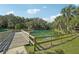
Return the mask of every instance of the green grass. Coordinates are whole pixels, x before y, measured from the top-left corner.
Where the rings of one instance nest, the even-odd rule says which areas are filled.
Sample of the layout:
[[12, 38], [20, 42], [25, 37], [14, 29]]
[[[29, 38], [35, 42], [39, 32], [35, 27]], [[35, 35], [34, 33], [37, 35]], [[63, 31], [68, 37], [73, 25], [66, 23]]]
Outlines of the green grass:
[[[62, 49], [63, 50], [65, 54], [79, 54], [79, 37], [78, 37], [73, 40], [64, 44], [62, 44], [58, 46], [56, 46], [46, 50], [38, 51], [35, 53], [45, 53], [50, 52], [55, 53], [55, 50], [60, 49]], [[68, 39], [63, 39], [65, 40], [72, 39], [70, 38], [66, 38]], [[56, 43], [56, 42], [55, 41], [55, 43]], [[57, 41], [57, 43], [58, 43], [58, 42]]]
[[44, 51], [51, 51], [51, 52], [56, 50], [57, 49], [61, 49], [65, 52], [63, 53], [70, 54], [77, 54], [78, 53], [79, 55], [79, 39], [78, 38], [76, 39], [71, 42], [69, 42], [65, 44], [63, 44], [59, 46], [53, 47], [55, 48], [51, 48], [47, 50]]
[[25, 48], [27, 52], [27, 53], [32, 54], [34, 53], [34, 46], [26, 45], [25, 44]]
[[[79, 37], [75, 38], [74, 40], [67, 42], [64, 44], [59, 45], [48, 49], [46, 50], [38, 51], [34, 52], [37, 54], [41, 53], [42, 54], [52, 53], [53, 54], [57, 52], [55, 50], [59, 49], [63, 50], [65, 54], [79, 54]], [[33, 50], [33, 46], [24, 46], [28, 48], [25, 49], [31, 53], [35, 50]], [[66, 38], [61, 39], [64, 41], [69, 40], [76, 36], [76, 35]], [[46, 47], [50, 45], [50, 42], [46, 43], [42, 45], [41, 43], [41, 45]], [[51, 43], [56, 44], [57, 42], [57, 45], [60, 41], [61, 43], [61, 40], [56, 40], [58, 41], [54, 41]], [[79, 35], [78, 32], [77, 34]], [[61, 37], [63, 37], [62, 35]]]
[[[39, 53], [44, 54], [52, 53], [52, 54], [56, 53], [56, 50], [63, 50], [65, 54], [79, 54], [79, 37], [75, 38], [74, 40], [66, 42], [67, 43], [63, 44], [50, 48], [46, 50], [38, 51], [34, 52], [37, 54], [41, 54]], [[55, 41], [52, 41], [52, 44], [55, 45], [65, 41], [69, 40], [73, 38], [77, 35], [79, 34], [79, 33], [75, 33], [77, 34], [74, 33], [70, 34], [62, 35], [58, 36], [57, 33], [54, 32], [49, 30], [36, 30], [31, 33], [31, 34], [36, 37], [47, 36], [52, 35], [56, 38], [63, 38]], [[34, 47], [32, 46], [25, 46], [27, 51], [29, 52], [27, 53], [33, 53], [34, 51]], [[45, 48], [51, 46], [51, 43], [49, 42], [41, 44], [40, 45]], [[40, 42], [48, 40], [45, 38], [37, 38], [37, 42]], [[71, 35], [73, 34], [75, 35]], [[50, 40], [50, 39], [49, 38], [49, 40]]]

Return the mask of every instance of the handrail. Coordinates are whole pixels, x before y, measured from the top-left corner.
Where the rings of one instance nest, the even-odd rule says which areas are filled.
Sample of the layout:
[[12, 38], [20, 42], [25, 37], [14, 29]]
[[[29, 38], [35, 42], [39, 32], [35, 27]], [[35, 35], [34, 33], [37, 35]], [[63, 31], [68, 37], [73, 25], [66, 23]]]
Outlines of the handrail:
[[27, 32], [23, 30], [21, 30], [22, 32], [26, 34], [33, 39], [35, 38], [35, 37], [31, 35]]
[[57, 38], [52, 39], [54, 40], [48, 40], [36, 43], [39, 44], [46, 43], [47, 42], [56, 41], [61, 39], [70, 37], [75, 35], [77, 34], [72, 34], [74, 35], [71, 35], [67, 37]]
[[35, 37], [31, 35], [27, 32], [23, 30], [21, 30], [22, 32], [28, 35], [30, 39], [29, 40], [34, 46], [35, 43]]
[[[46, 36], [38, 36], [34, 38], [42, 38], [51, 37], [55, 37], [53, 35], [50, 35]], [[64, 34], [62, 36], [66, 35], [68, 34]], [[65, 38], [64, 36], [63, 38]], [[73, 34], [73, 33], [72, 32], [72, 34]], [[61, 36], [61, 35], [60, 34], [60, 36]], [[68, 37], [68, 36], [67, 35], [67, 37]]]

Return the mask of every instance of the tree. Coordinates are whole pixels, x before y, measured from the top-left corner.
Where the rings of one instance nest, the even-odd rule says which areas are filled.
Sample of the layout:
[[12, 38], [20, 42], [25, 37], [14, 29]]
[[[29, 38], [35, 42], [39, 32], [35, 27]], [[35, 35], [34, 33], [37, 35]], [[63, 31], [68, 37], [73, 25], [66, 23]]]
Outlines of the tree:
[[15, 29], [19, 29], [19, 30], [23, 28], [23, 25], [21, 24], [16, 24], [15, 27]]
[[75, 25], [76, 27], [78, 23], [79, 25], [79, 19], [78, 21], [79, 17], [79, 14], [77, 13], [79, 8], [74, 6], [75, 5], [70, 5], [66, 7], [61, 10], [61, 14], [63, 15], [56, 17], [55, 21], [51, 22], [53, 23], [53, 28], [57, 29], [58, 30], [60, 31], [58, 32], [67, 33], [72, 33], [74, 31]]
[[71, 5], [69, 5], [69, 6], [62, 9], [61, 12], [63, 15], [66, 21], [65, 24], [66, 22], [66, 29], [69, 33], [70, 31], [69, 25], [68, 25], [73, 15], [74, 9], [75, 11], [75, 6]]

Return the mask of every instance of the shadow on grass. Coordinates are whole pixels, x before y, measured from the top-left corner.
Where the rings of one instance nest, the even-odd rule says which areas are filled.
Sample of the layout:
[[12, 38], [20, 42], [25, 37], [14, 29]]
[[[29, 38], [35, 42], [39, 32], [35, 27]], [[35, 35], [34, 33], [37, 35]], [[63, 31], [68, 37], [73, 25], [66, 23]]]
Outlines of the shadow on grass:
[[[39, 48], [42, 48], [39, 50], [46, 50], [57, 46], [68, 43], [69, 42], [70, 42], [76, 38], [79, 37], [79, 35], [78, 35], [74, 37], [73, 38], [68, 40], [64, 42], [62, 42], [58, 44], [53, 45], [45, 48], [46, 47], [44, 47], [39, 44], [38, 43]], [[37, 49], [37, 51], [38, 51], [38, 50]]]

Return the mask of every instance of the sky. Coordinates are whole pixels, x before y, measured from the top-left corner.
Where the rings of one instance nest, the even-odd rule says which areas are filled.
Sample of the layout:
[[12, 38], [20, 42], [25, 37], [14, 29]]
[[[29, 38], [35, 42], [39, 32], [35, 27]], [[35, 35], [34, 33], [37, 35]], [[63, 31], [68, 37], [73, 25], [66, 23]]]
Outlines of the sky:
[[49, 22], [53, 21], [56, 17], [62, 15], [60, 13], [61, 9], [69, 5], [65, 4], [0, 4], [0, 15], [4, 15], [13, 14], [17, 16], [21, 16], [27, 18], [32, 18], [37, 17], [42, 18], [47, 21]]

